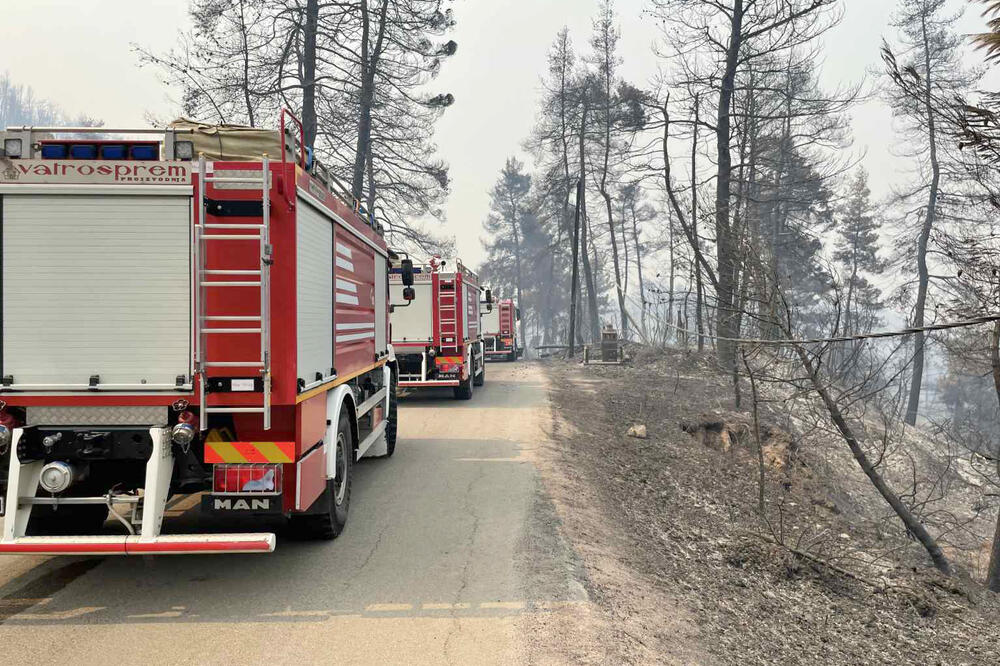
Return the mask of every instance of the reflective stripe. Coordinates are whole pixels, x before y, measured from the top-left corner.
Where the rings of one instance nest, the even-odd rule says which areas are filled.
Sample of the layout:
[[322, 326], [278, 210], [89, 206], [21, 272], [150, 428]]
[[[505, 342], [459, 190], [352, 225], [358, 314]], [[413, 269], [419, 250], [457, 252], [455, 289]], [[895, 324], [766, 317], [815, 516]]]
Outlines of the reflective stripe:
[[339, 342], [345, 342], [368, 339], [371, 339], [375, 337], [374, 331], [370, 331], [366, 333], [362, 333], [347, 335], [338, 335], [336, 339]]
[[374, 322], [361, 322], [359, 323], [339, 323], [336, 327], [338, 331], [343, 330], [368, 330], [374, 328], [375, 324]]
[[205, 442], [205, 463], [291, 463], [295, 461], [295, 442]]

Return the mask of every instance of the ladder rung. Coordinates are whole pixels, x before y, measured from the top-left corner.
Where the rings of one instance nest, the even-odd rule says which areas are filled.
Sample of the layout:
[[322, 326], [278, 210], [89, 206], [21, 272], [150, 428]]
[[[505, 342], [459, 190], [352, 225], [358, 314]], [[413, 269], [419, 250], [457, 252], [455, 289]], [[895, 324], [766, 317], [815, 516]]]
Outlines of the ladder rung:
[[260, 328], [203, 328], [202, 331], [207, 334], [260, 334], [263, 330]]
[[258, 276], [262, 275], [262, 270], [223, 270], [213, 269], [211, 270], [203, 270], [201, 275], [237, 275]]
[[264, 363], [258, 360], [259, 361], [239, 362], [206, 362], [201, 365], [206, 368], [210, 368], [214, 367], [219, 368], [234, 368], [255, 367], [264, 368]]
[[206, 413], [262, 413], [266, 410], [261, 407], [232, 407], [228, 408], [224, 407], [205, 407], [204, 409]]
[[204, 240], [261, 240], [261, 234], [248, 234], [244, 235], [240, 234], [203, 234], [199, 237]]
[[257, 287], [261, 286], [261, 281], [255, 281], [245, 282], [239, 281], [203, 281], [199, 283], [203, 287]]
[[258, 322], [263, 319], [259, 316], [205, 316], [200, 319], [204, 322], [214, 321], [221, 322]]
[[243, 230], [258, 230], [266, 228], [262, 225], [254, 224], [214, 224], [210, 223], [208, 224], [204, 224], [198, 225], [200, 229], [220, 229]]
[[254, 183], [263, 185], [263, 177], [216, 177], [212, 175], [206, 174], [206, 181], [214, 183]]

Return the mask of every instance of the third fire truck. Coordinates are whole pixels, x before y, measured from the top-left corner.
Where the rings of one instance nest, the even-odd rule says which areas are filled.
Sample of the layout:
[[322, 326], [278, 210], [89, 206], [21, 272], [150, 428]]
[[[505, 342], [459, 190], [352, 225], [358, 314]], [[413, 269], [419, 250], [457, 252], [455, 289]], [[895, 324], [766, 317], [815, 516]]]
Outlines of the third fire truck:
[[491, 310], [483, 316], [483, 332], [486, 355], [491, 360], [496, 359], [510, 361], [516, 360], [524, 352], [519, 348], [518, 339], [518, 333], [519, 309], [512, 299], [500, 299]]
[[478, 275], [456, 260], [433, 259], [429, 265], [413, 268], [415, 300], [405, 301], [406, 291], [401, 272], [395, 270], [390, 277], [390, 293], [393, 306], [391, 317], [391, 335], [399, 370], [399, 386], [403, 388], [452, 387], [456, 398], [466, 400], [472, 397], [475, 386], [483, 386], [485, 379], [485, 349], [481, 333], [481, 308], [490, 308], [492, 298], [489, 290], [481, 289]]

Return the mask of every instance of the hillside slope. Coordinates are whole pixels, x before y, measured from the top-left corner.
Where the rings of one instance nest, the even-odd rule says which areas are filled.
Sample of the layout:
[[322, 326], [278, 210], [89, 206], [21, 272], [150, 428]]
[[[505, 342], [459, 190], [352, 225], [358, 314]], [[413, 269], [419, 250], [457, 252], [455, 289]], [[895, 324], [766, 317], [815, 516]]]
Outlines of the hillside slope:
[[[604, 554], [602, 570], [615, 566], [648, 583], [648, 590], [615, 585], [613, 575], [591, 575], [592, 594], [641, 631], [622, 634], [621, 640], [641, 643], [644, 662], [652, 652], [663, 662], [757, 664], [1000, 664], [996, 640], [1000, 619], [998, 598], [962, 576], [947, 579], [934, 572], [919, 545], [907, 538], [870, 490], [838, 438], [818, 427], [802, 438], [762, 416], [762, 451], [755, 447], [750, 416], [735, 410], [730, 384], [702, 358], [676, 350], [643, 354], [642, 361], [623, 367], [589, 367], [553, 361], [547, 363], [553, 409], [562, 425], [554, 424], [552, 452], [564, 476], [591, 490], [608, 525], [564, 517], [570, 537], [581, 548]], [[646, 425], [647, 440], [625, 436], [632, 424]], [[583, 561], [593, 569], [595, 560], [583, 552]], [[763, 494], [766, 522], [758, 509]]]

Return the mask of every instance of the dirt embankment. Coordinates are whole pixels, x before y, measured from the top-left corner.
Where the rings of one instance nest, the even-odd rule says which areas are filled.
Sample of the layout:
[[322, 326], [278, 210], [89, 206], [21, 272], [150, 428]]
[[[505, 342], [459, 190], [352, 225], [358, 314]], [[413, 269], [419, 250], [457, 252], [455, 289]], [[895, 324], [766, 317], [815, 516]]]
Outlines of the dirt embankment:
[[[757, 447], [753, 419], [735, 409], [730, 385], [704, 358], [671, 350], [647, 361], [623, 367], [588, 367], [552, 361], [547, 363], [555, 420], [548, 459], [560, 468], [555, 493], [566, 531], [586, 566], [591, 597], [619, 619], [617, 660], [636, 663], [783, 664], [1000, 664], [1000, 604], [995, 595], [962, 578], [946, 579], [933, 572], [917, 545], [895, 528], [884, 529], [884, 516], [864, 516], [866, 503], [844, 495], [844, 484], [812, 460], [792, 434], [765, 420], [760, 427], [762, 447]], [[625, 435], [636, 423], [646, 426], [646, 438]]]

